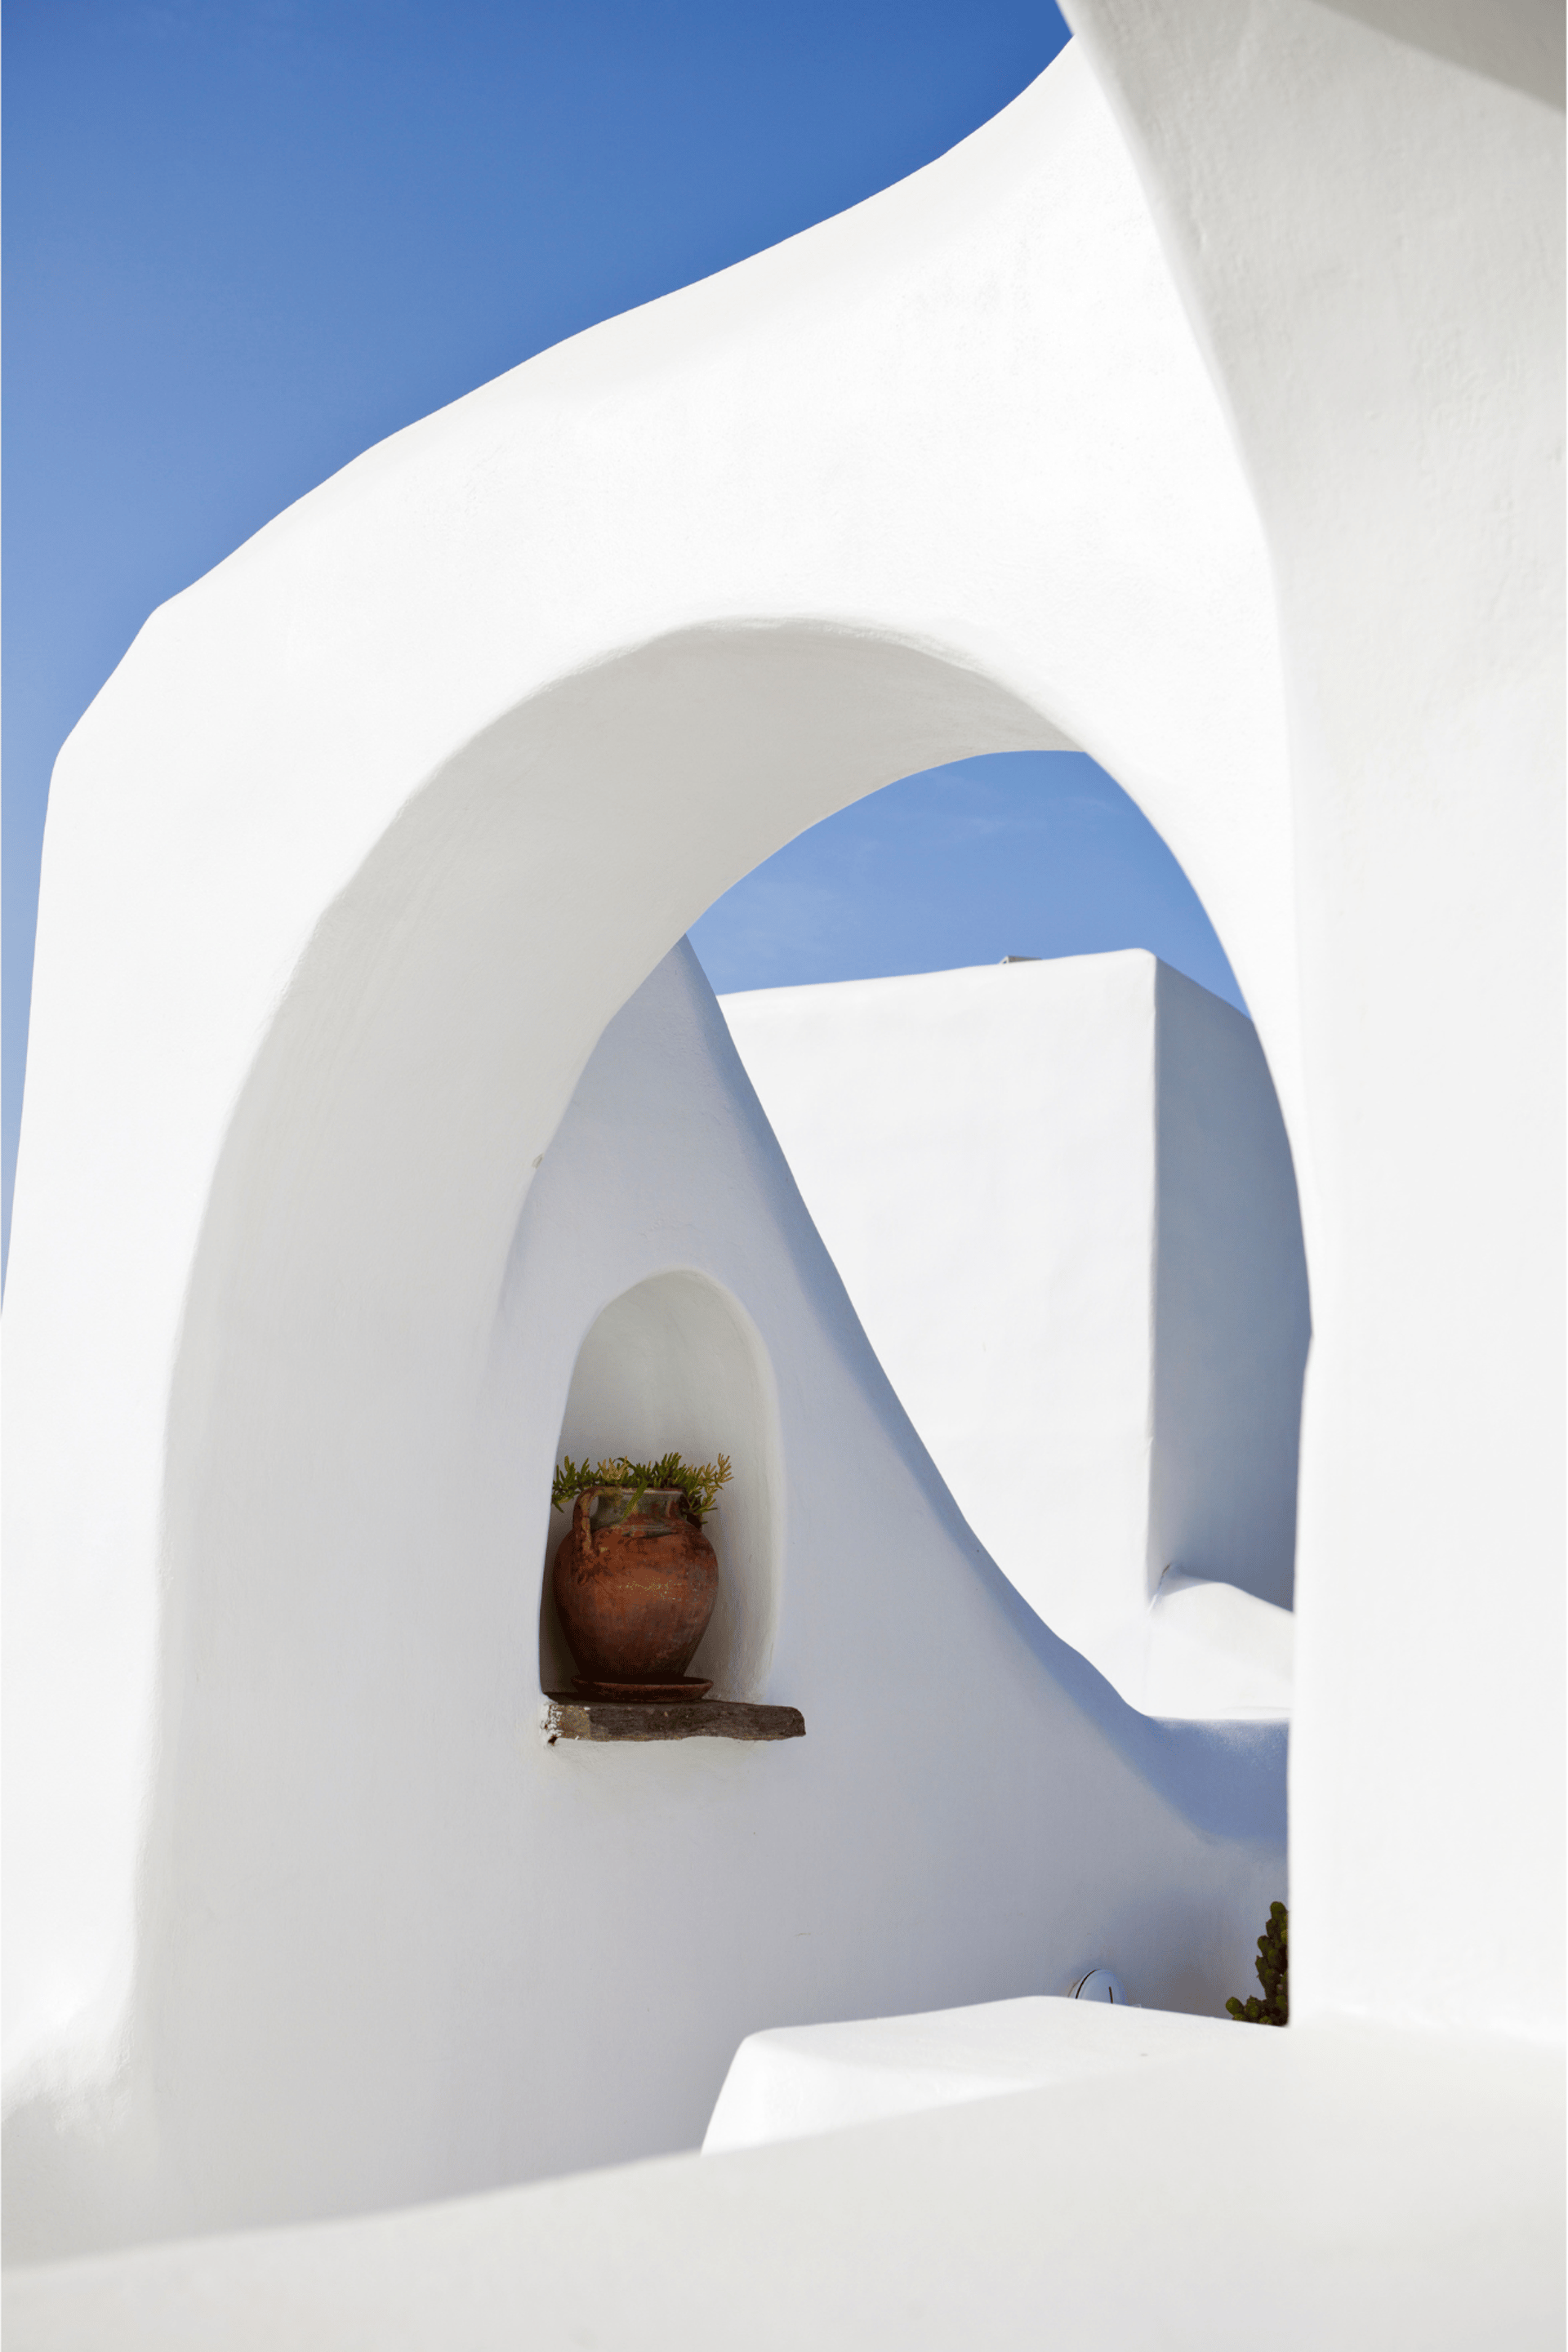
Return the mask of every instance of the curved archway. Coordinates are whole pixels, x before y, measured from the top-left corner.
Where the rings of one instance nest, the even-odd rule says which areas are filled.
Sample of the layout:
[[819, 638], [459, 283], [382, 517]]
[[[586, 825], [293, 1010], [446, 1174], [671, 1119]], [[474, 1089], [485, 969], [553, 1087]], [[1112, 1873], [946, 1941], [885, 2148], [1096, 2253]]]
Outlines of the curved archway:
[[[635, 1089], [575, 1100], [572, 1170], [546, 1150], [584, 1065], [628, 996], [742, 856], [773, 844], [799, 804], [843, 799], [932, 758], [1048, 731], [996, 681], [886, 637], [801, 628], [694, 632], [605, 666], [510, 715], [402, 815], [321, 924], [250, 1073], [214, 1181], [175, 1370], [164, 1490], [163, 1744], [142, 1895], [137, 2006], [164, 2091], [164, 2161], [195, 2186], [184, 2227], [271, 2210], [320, 2210], [430, 2192], [425, 2151], [456, 2135], [477, 2179], [539, 2160], [505, 2152], [530, 2116], [559, 2108], [524, 2105], [506, 2122], [448, 2114], [479, 2058], [455, 2068], [437, 2033], [388, 2071], [410, 2012], [444, 2016], [479, 1956], [525, 1949], [526, 1885], [495, 1871], [522, 1830], [550, 1843], [552, 1808], [515, 1760], [517, 1710], [536, 1650], [551, 1460], [584, 1334], [607, 1306], [684, 1255], [691, 1177], [734, 1115], [696, 1091], [660, 1203], [584, 1220], [582, 1170], [637, 1171]], [[884, 1541], [939, 1575], [890, 1652], [884, 1621], [832, 1668], [856, 1727], [828, 1755], [873, 1784], [891, 1762], [872, 1728], [969, 1642], [1018, 1643], [1021, 1627], [876, 1368], [765, 1127], [732, 1134], [769, 1235], [734, 1243], [740, 1264], [776, 1264], [816, 1298], [810, 1339], [869, 1401], [912, 1531], [883, 1538], [880, 1491], [859, 1496], [861, 1576]], [[1173, 1953], [1191, 1938], [1228, 1832], [1173, 1831], [1163, 1750], [1140, 1748], [1109, 1690], [1067, 1696], [1079, 1665], [1029, 1618], [1016, 1671], [1056, 1695], [1016, 1716], [1016, 1740], [1124, 1745], [1103, 1782], [1140, 1822], [1089, 1859], [1079, 1822], [1039, 1827], [1093, 1874], [1145, 1854], [1131, 1919], [1175, 1905]], [[1228, 1890], [1279, 1868], [1275, 1749], [1215, 1761], [1203, 1805], [1238, 1806], [1247, 1862]], [[622, 1057], [666, 1108], [716, 1059], [749, 1094], [713, 1000], [700, 1051], [680, 1028]], [[917, 1909], [908, 1990], [888, 1977], [875, 2000], [925, 2000], [969, 1983]], [[542, 1161], [576, 1204], [551, 1247], [531, 1249], [521, 1307], [510, 1272], [543, 1188]], [[978, 1758], [987, 1844], [1038, 1814], [1030, 1764], [1004, 1794]], [[549, 862], [551, 810], [584, 840], [612, 789], [623, 824], [591, 861]], [[1168, 1972], [1167, 2000], [1196, 1999], [1222, 1949], [1205, 1926], [1204, 1954]], [[839, 1465], [830, 1493], [802, 1497], [832, 1536], [857, 1474]], [[942, 1752], [942, 1839], [966, 1817]], [[742, 1627], [735, 1671], [756, 1685], [763, 1649]], [[778, 2005], [798, 1998], [763, 1969], [743, 1988]], [[397, 1956], [371, 1980], [360, 1957], [377, 1940]], [[907, 1835], [923, 1857], [935, 1833], [913, 1805]], [[671, 795], [693, 814], [689, 837], [669, 832]], [[945, 1654], [924, 1633], [954, 1609]], [[318, 2121], [300, 2141], [301, 2084]], [[913, 1868], [896, 1842], [878, 1868]], [[736, 782], [749, 760], [767, 790]]]
[[[560, 1963], [517, 1929], [517, 1851], [498, 1832], [455, 1906], [449, 1874], [473, 1861], [475, 1739], [491, 1801], [521, 1752], [499, 1681], [537, 1631], [495, 1532], [528, 1509], [486, 1371], [517, 1207], [594, 1042], [697, 909], [795, 827], [882, 779], [975, 751], [1067, 738], [1101, 760], [1156, 821], [1214, 912], [1259, 1024], [1297, 1149], [1320, 1315], [1305, 1482], [1315, 1696], [1296, 1749], [1304, 1885], [1300, 2010], [1543, 2032], [1557, 2016], [1551, 1835], [1504, 1801], [1537, 1784], [1560, 1714], [1550, 1647], [1477, 1639], [1474, 1560], [1499, 1563], [1485, 1627], [1539, 1622], [1557, 1593], [1554, 1453], [1557, 1108], [1535, 1006], [1556, 999], [1559, 711], [1552, 606], [1557, 311], [1531, 207], [1559, 169], [1556, 123], [1435, 85], [1392, 43], [1371, 71], [1320, 11], [1296, 136], [1268, 90], [1270, 41], [1216, 79], [1205, 45], [1094, 37], [1126, 136], [1078, 44], [995, 125], [856, 214], [561, 349], [365, 457], [155, 615], [61, 756], [52, 801], [7, 1318], [14, 1615], [8, 1973], [20, 2061], [86, 2090], [46, 2122], [59, 2252], [169, 2224], [134, 2203], [114, 2081], [131, 2025], [145, 2126], [149, 2014], [236, 2062], [158, 2109], [166, 2173], [200, 2188], [200, 2219], [258, 2221], [433, 2192], [505, 2177], [497, 2048], [540, 2074], [559, 2053], [520, 2048], [484, 1927], [505, 1909], [519, 1971]], [[943, 1902], [910, 1850], [837, 1852], [835, 1923], [884, 1937], [883, 2007], [989, 1997], [952, 1922], [991, 1912], [1006, 1967], [1060, 1969], [1086, 1904], [1114, 1928], [1100, 1957], [1173, 2006], [1226, 1959], [1192, 1894], [1276, 1869], [1279, 1778], [1205, 1753], [1206, 1813], [1177, 1806], [1173, 1740], [1129, 1727], [965, 1553], [922, 1465], [818, 1288], [819, 1361], [894, 1476], [926, 1625], [900, 1658], [940, 1706], [941, 1629], [963, 1627], [997, 1700], [966, 1751], [845, 1706], [833, 1731], [881, 1811], [942, 1844]], [[1256, 504], [1125, 142], [1136, 143], [1258, 485]], [[807, 1799], [771, 1854], [837, 1825], [811, 1740], [785, 1743]], [[270, 1980], [256, 1958], [285, 1895], [305, 1928]], [[470, 2131], [453, 2158], [451, 2028], [466, 2032]], [[368, 1892], [351, 1982], [324, 1908]], [[1317, 123], [1352, 131], [1324, 208]], [[121, 2169], [90, 2219], [66, 2172]], [[1425, 1966], [1405, 1967], [1414, 1897], [1436, 1923]], [[746, 1896], [784, 1935], [776, 1884], [753, 1870]], [[343, 1694], [373, 1695], [384, 1738], [367, 1744]], [[339, 1966], [337, 2008], [312, 2006], [311, 1963]], [[1094, 1789], [1092, 1822], [1028, 1799]], [[534, 1772], [540, 1835], [567, 1810]], [[267, 2005], [287, 2074], [253, 2031]], [[428, 1658], [467, 1630], [438, 1687]]]
[[321, 923], [252, 1069], [216, 1171], [188, 1300], [171, 1407], [163, 1501], [164, 1572], [176, 1604], [164, 1642], [268, 1649], [287, 1607], [302, 1624], [325, 1591], [360, 1607], [404, 1575], [416, 1620], [449, 1602], [432, 1565], [459, 1537], [482, 1557], [516, 1517], [519, 1467], [503, 1460], [484, 1391], [519, 1218], [573, 1088], [616, 1014], [705, 906], [795, 823], [941, 759], [1053, 740], [1057, 730], [994, 677], [888, 635], [795, 625], [693, 629], [603, 664], [520, 706], [455, 757], [393, 824]]
[[[105, 2083], [121, 2062], [128, 1980], [186, 2037], [203, 2210], [265, 2215], [293, 2117], [256, 2043], [206, 2045], [218, 1937], [169, 1908], [169, 1888], [219, 1873], [234, 2008], [288, 2010], [296, 2081], [372, 2084], [351, 2165], [329, 2124], [289, 2158], [291, 2210], [315, 2210], [349, 2171], [360, 2200], [414, 2189], [384, 2168], [450, 2088], [434, 2048], [391, 2089], [375, 2068], [407, 2010], [487, 1942], [406, 1895], [407, 1822], [437, 1874], [459, 1865], [471, 1728], [503, 1717], [537, 1623], [515, 1570], [544, 1533], [490, 1371], [519, 1209], [595, 1042], [701, 908], [793, 832], [882, 782], [976, 751], [1079, 742], [1119, 777], [1161, 826], [1219, 921], [1289, 1103], [1296, 1020], [1291, 855], [1273, 601], [1257, 516], [1114, 122], [1071, 56], [976, 142], [845, 221], [548, 355], [362, 458], [152, 620], [59, 762], [39, 937], [37, 1034], [7, 1312], [13, 1370], [26, 1363], [27, 1486], [9, 1499], [44, 1545], [18, 1571], [38, 1608], [14, 1736], [47, 1821], [14, 1903], [18, 2029]], [[311, 1958], [336, 1966], [325, 1908], [270, 1980], [256, 1960], [279, 1888], [312, 1883], [346, 1901], [344, 1869], [398, 1948], [400, 1978], [342, 2009], [334, 2039], [301, 1991]], [[215, 2165], [204, 2155], [216, 2053], [256, 2123]], [[381, 1744], [356, 1736], [343, 1691], [373, 1693]], [[993, 1627], [1003, 1601], [981, 1580], [967, 1602]], [[552, 1438], [572, 1366], [551, 1360]], [[279, 1760], [258, 1782], [260, 1727]], [[490, 1872], [474, 1901], [509, 1900]]]

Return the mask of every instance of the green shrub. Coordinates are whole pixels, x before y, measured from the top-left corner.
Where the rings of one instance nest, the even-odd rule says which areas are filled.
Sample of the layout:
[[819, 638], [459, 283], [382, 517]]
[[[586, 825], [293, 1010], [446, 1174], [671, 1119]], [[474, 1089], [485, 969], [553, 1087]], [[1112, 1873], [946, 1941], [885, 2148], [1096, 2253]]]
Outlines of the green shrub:
[[1234, 2020], [1284, 2027], [1289, 2017], [1289, 1916], [1286, 1906], [1279, 1900], [1271, 1904], [1266, 1932], [1258, 1939], [1258, 1958], [1255, 1965], [1264, 1998], [1249, 1997], [1244, 2002], [1234, 1996], [1226, 2002], [1226, 2013]]
[[720, 1490], [731, 1480], [730, 1459], [721, 1454], [713, 1463], [689, 1466], [673, 1451], [653, 1463], [634, 1462], [624, 1456], [592, 1465], [564, 1457], [554, 1476], [552, 1491], [552, 1508], [562, 1509], [579, 1494], [594, 1487], [633, 1488], [637, 1498], [647, 1489], [679, 1489], [684, 1496], [684, 1515], [699, 1527], [714, 1506]]

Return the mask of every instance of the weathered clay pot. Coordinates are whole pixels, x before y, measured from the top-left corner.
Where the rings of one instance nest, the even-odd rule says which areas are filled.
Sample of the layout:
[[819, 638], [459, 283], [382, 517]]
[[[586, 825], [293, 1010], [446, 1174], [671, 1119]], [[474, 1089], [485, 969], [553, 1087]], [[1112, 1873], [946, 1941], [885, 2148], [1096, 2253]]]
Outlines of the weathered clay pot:
[[552, 1581], [562, 1623], [581, 1675], [595, 1682], [649, 1684], [679, 1681], [707, 1628], [717, 1599], [718, 1566], [712, 1545], [684, 1514], [684, 1496], [676, 1489], [600, 1488], [588, 1489], [575, 1498], [571, 1528], [556, 1550]]

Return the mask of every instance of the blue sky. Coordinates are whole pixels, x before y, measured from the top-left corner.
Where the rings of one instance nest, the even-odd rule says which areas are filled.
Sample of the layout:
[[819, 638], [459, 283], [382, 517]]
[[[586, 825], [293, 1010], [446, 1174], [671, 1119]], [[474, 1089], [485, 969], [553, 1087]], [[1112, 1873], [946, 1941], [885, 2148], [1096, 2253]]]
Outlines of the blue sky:
[[[54, 754], [150, 611], [367, 445], [581, 328], [742, 258], [913, 171], [998, 110], [1049, 62], [1067, 33], [1049, 0], [9, 0], [5, 11], [5, 505], [4, 773], [4, 1185], [6, 1224], [22, 1088], [39, 846]], [[1178, 867], [1113, 784], [1070, 754], [975, 762], [897, 785], [789, 846], [705, 918], [693, 936], [717, 985], [735, 988], [1142, 943], [1231, 994], [1225, 960]]]
[[781, 850], [716, 903], [689, 934], [711, 982], [720, 992], [994, 962], [1006, 953], [1055, 956], [1142, 945], [1237, 1005], [1243, 1003], [1217, 938], [1183, 869], [1130, 798], [1085, 754], [1020, 752], [973, 759], [902, 780], [822, 823]]

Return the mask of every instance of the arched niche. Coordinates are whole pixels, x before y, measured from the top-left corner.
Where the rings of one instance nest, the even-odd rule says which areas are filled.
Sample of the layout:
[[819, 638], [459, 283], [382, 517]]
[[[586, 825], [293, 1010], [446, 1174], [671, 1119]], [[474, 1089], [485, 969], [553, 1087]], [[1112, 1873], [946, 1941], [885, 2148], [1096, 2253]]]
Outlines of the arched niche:
[[[735, 1474], [705, 1526], [720, 1561], [720, 1588], [714, 1615], [689, 1671], [710, 1678], [718, 1696], [752, 1701], [763, 1696], [777, 1619], [781, 1485], [771, 1371], [760, 1335], [727, 1289], [701, 1273], [679, 1269], [640, 1282], [610, 1302], [595, 1320], [579, 1349], [555, 1456], [654, 1458], [673, 1448], [691, 1462], [729, 1455]], [[570, 1688], [575, 1669], [554, 1608], [550, 1574], [555, 1550], [569, 1527], [570, 1511], [552, 1511], [539, 1622], [541, 1688]]]

